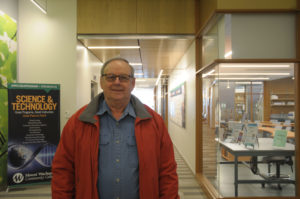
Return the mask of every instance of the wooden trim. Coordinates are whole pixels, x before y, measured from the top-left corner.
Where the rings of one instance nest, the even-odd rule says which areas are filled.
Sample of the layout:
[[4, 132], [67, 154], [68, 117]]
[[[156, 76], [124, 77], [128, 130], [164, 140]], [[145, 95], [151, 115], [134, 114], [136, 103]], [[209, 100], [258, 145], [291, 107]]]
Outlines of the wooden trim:
[[211, 183], [204, 175], [200, 174], [196, 174], [196, 179], [202, 188], [206, 195], [209, 199], [214, 199], [223, 198]]
[[197, 30], [200, 29], [200, 2], [199, 0], [195, 0], [195, 33], [197, 33]]
[[[300, 109], [300, 86], [299, 88], [300, 80], [300, 66], [299, 64], [295, 64], [295, 93], [296, 97], [295, 110], [295, 157], [298, 157], [296, 158], [295, 159], [295, 168], [299, 168], [300, 164], [300, 159], [299, 161], [300, 155], [300, 138], [299, 134], [300, 124], [300, 117], [299, 113]], [[296, 191], [296, 197], [299, 198], [300, 198], [300, 174], [299, 170], [295, 169], [296, 174], [295, 172], [296, 183], [295, 187]]]
[[213, 62], [220, 63], [299, 63], [300, 61], [300, 59], [217, 59]]
[[217, 9], [216, 8], [215, 13], [229, 14], [242, 13], [290, 13], [299, 12], [300, 10], [296, 9]]
[[[295, 151], [295, 157], [299, 157], [295, 159], [295, 168], [299, 168], [300, 164], [299, 156], [300, 152], [300, 138], [299, 134], [300, 124], [300, 117], [299, 113], [300, 109], [300, 87], [299, 89], [300, 81], [300, 66], [299, 61], [295, 66], [294, 70], [295, 84]], [[296, 58], [300, 60], [300, 13], [298, 12], [296, 16]], [[295, 176], [296, 180], [296, 184], [295, 186], [296, 192], [296, 198], [300, 198], [300, 173], [297, 169], [296, 172]], [[300, 0], [297, 0], [297, 8], [299, 11], [300, 7]]]
[[[196, 92], [196, 119], [195, 126], [196, 124], [195, 130], [196, 130], [195, 134], [196, 150], [195, 154], [196, 156], [195, 158], [196, 162], [195, 169], [196, 173], [202, 173], [203, 163], [203, 152], [202, 133], [202, 79], [200, 75], [196, 75], [196, 86], [195, 84]], [[201, 54], [202, 40], [198, 39], [196, 39], [195, 52], [196, 50], [196, 70], [201, 67]]]

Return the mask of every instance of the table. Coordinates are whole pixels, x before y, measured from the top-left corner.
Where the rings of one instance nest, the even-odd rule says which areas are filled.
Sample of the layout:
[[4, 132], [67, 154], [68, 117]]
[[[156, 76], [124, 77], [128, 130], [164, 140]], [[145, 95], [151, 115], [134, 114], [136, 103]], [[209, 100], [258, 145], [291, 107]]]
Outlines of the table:
[[[256, 144], [253, 149], [246, 148], [243, 144], [234, 143], [230, 143], [224, 142], [219, 140], [220, 145], [225, 148], [233, 155], [234, 155], [234, 181], [235, 195], [237, 198], [238, 194], [238, 184], [258, 183], [261, 184], [266, 183], [270, 183], [270, 180], [263, 179], [261, 180], [239, 180], [238, 177], [238, 157], [241, 156], [294, 156], [295, 154], [295, 146], [292, 144], [288, 143], [287, 142], [285, 147], [284, 148], [274, 147], [272, 146], [273, 140], [272, 138], [258, 138], [258, 145]], [[291, 183], [295, 184], [295, 180], [286, 179], [282, 179], [278, 180], [277, 178], [276, 183]]]
[[281, 122], [277, 124], [278, 123], [273, 123], [269, 121], [263, 121], [259, 123], [260, 125], [265, 126], [274, 127], [278, 126], [287, 127], [294, 127], [294, 123], [287, 123]]

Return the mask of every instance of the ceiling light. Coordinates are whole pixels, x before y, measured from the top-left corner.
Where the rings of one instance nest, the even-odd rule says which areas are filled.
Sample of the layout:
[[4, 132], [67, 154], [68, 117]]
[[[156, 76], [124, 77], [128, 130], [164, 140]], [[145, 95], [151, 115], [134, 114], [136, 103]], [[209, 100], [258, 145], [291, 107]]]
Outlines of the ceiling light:
[[215, 79], [224, 80], [268, 80], [271, 78], [265, 77], [260, 77], [252, 78], [244, 77], [242, 78], [217, 78]]
[[228, 52], [223, 56], [226, 58], [227, 58], [233, 54], [233, 53], [234, 52], [230, 51]]
[[225, 88], [229, 89], [230, 88], [229, 81], [228, 79], [227, 83], [227, 87]]
[[216, 71], [214, 69], [208, 72], [209, 73], [205, 73], [201, 76], [204, 77], [208, 76], [215, 72]]
[[287, 68], [291, 66], [287, 64], [276, 64], [272, 65], [268, 64], [269, 65], [265, 64], [266, 65], [262, 64], [220, 64], [219, 66], [223, 68]]
[[128, 63], [132, 66], [142, 66], [142, 63]]
[[45, 14], [47, 14], [47, 12], [43, 7], [42, 8], [40, 4], [35, 1], [37, 0], [31, 0], [32, 3], [37, 7]]
[[89, 46], [88, 49], [138, 49], [141, 47], [139, 46]]
[[157, 86], [159, 82], [161, 76], [163, 72], [163, 70], [161, 70], [159, 74], [155, 85]]
[[139, 76], [144, 75], [143, 73], [134, 73], [135, 76]]
[[274, 76], [281, 75], [279, 76], [284, 75], [290, 75], [290, 73], [219, 73], [220, 76], [235, 75], [243, 75], [241, 76], [246, 75], [252, 76], [255, 75], [253, 76], [260, 75], [267, 75]]
[[262, 84], [262, 82], [235, 82], [235, 84]]

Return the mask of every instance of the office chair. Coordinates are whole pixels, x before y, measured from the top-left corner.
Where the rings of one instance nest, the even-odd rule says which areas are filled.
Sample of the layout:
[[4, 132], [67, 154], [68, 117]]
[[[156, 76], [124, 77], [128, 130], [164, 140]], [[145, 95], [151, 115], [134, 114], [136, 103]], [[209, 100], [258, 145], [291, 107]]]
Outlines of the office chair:
[[[291, 156], [267, 156], [262, 158], [262, 162], [268, 164], [268, 175], [266, 176], [267, 180], [269, 178], [276, 179], [280, 180], [279, 179], [289, 178], [289, 176], [287, 175], [282, 175], [280, 172], [280, 165], [282, 165], [286, 164], [291, 166], [292, 173], [293, 171], [293, 161]], [[276, 165], [276, 173], [275, 175], [271, 175], [271, 165], [274, 164]], [[280, 185], [280, 183], [277, 184], [278, 189], [280, 189], [281, 191], [282, 187]], [[264, 187], [265, 183], [262, 183], [262, 187]]]

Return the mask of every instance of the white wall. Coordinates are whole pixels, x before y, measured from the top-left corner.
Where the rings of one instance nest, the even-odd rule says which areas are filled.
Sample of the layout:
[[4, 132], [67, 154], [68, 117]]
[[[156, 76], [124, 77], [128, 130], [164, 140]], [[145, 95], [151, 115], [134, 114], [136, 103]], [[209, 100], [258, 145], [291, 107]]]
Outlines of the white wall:
[[77, 42], [77, 85], [77, 89], [76, 87], [77, 93], [77, 98], [76, 96], [77, 102], [77, 106], [75, 107], [79, 108], [86, 104], [90, 102], [91, 98], [91, 82], [92, 80], [96, 82], [98, 86], [98, 92], [103, 91], [100, 87], [100, 72], [102, 64], [98, 58], [87, 49], [79, 42]]
[[157, 83], [156, 96], [156, 112], [162, 116], [162, 106], [161, 102], [162, 96], [161, 88], [162, 84], [161, 85], [161, 81], [160, 79], [158, 85]]
[[175, 88], [180, 84], [186, 80], [186, 128], [182, 128], [177, 125], [170, 120], [170, 114], [168, 117], [169, 119], [168, 124], [168, 128], [169, 132], [174, 144], [187, 163], [195, 174], [195, 118], [196, 114], [195, 110], [196, 104], [195, 99], [195, 41], [185, 54], [177, 65], [176, 68], [169, 78], [169, 84], [168, 89], [169, 91]]
[[0, 0], [0, 11], [4, 12], [6, 14], [16, 20], [18, 19], [18, 0]]
[[76, 108], [76, 22], [77, 15], [76, 14], [77, 0], [71, 0], [66, 1], [58, 0], [51, 0], [47, 1], [47, 16], [43, 13], [33, 4], [28, 0], [19, 0], [18, 37], [18, 82], [23, 83], [47, 83], [60, 84], [61, 88], [61, 128], [63, 127], [67, 119], [65, 113], [73, 113]]

